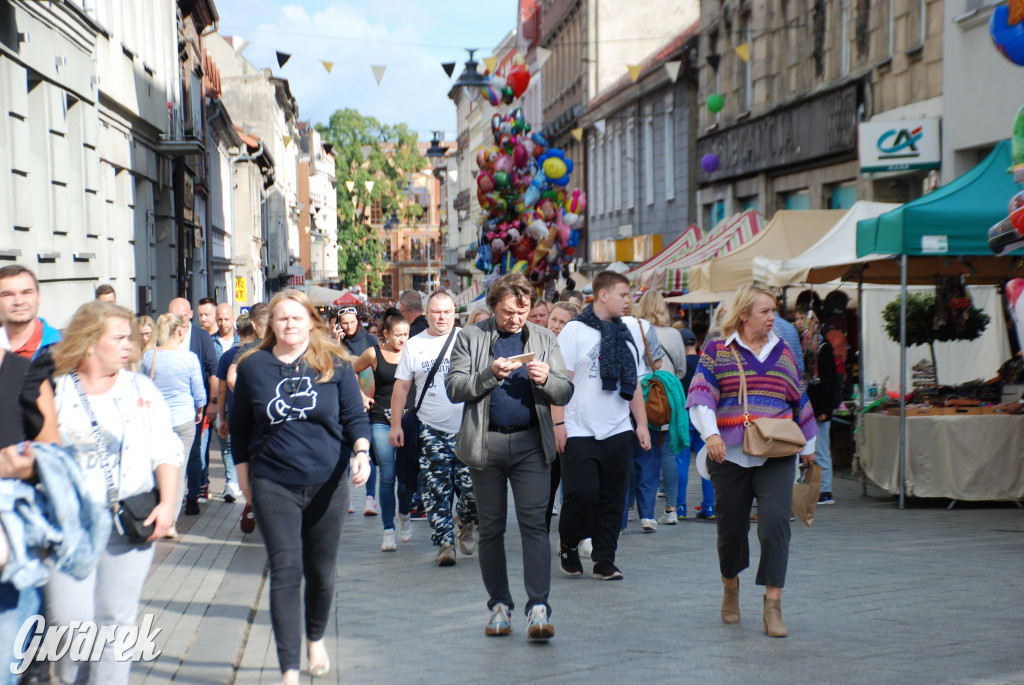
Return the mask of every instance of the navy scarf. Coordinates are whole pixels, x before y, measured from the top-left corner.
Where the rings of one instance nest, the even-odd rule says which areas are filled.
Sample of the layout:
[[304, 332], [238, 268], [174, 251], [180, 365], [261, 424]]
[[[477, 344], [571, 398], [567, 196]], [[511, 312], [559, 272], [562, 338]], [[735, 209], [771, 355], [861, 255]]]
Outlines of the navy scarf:
[[632, 399], [636, 389], [638, 376], [637, 365], [630, 346], [635, 346], [629, 330], [620, 318], [614, 318], [610, 321], [603, 321], [594, 313], [592, 304], [588, 306], [574, 319], [596, 330], [601, 334], [599, 354], [599, 365], [603, 391], [615, 391], [618, 386], [619, 395], [628, 401]]

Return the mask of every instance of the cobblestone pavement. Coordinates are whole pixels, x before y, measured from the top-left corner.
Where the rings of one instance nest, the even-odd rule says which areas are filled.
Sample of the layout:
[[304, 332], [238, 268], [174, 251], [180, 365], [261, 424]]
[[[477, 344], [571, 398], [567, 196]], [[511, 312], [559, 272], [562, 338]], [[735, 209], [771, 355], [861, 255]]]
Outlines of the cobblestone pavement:
[[[333, 623], [327, 632], [334, 669], [322, 682], [373, 683], [519, 683], [523, 682], [660, 683], [1024, 683], [1024, 562], [1024, 511], [1012, 503], [960, 504], [948, 512], [944, 502], [912, 502], [900, 512], [894, 499], [871, 487], [864, 498], [859, 482], [840, 475], [834, 485], [838, 505], [820, 508], [813, 529], [794, 521], [788, 580], [781, 606], [791, 637], [770, 640], [761, 629], [761, 589], [753, 584], [754, 568], [741, 574], [742, 623], [726, 627], [717, 616], [721, 594], [713, 522], [690, 520], [643, 535], [634, 521], [620, 540], [618, 563], [626, 577], [618, 583], [560, 576], [554, 557], [551, 599], [556, 636], [549, 644], [527, 644], [522, 606], [516, 611], [512, 636], [488, 639], [482, 632], [489, 613], [476, 558], [460, 556], [456, 567], [436, 568], [426, 522], [414, 523], [414, 539], [394, 553], [380, 553], [380, 518], [361, 516], [361, 506], [349, 517], [343, 536]], [[143, 600], [165, 608], [162, 625], [170, 628], [165, 653], [153, 665], [137, 665], [132, 682], [273, 683], [278, 676], [268, 612], [268, 587], [261, 572], [265, 556], [257, 535], [243, 543], [235, 524], [240, 505], [213, 503], [196, 524], [209, 517], [205, 533], [188, 534], [153, 573]], [[514, 598], [522, 604], [521, 548], [512, 515], [506, 542]], [[693, 477], [688, 502], [699, 502]], [[753, 564], [759, 547], [752, 529]]]

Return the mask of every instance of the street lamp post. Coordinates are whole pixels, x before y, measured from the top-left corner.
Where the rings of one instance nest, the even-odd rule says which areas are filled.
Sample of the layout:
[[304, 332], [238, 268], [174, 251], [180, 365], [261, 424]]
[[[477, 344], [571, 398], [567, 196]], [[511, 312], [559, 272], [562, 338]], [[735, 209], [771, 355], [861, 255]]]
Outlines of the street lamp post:
[[[441, 183], [445, 183], [447, 159], [446, 155], [447, 147], [441, 145], [442, 131], [432, 131], [432, 138], [430, 146], [424, 155], [430, 164], [433, 176]], [[428, 287], [430, 282], [430, 251], [431, 243], [429, 231], [429, 213], [428, 216], [427, 255], [427, 267]], [[438, 282], [436, 290], [440, 290], [442, 257], [439, 261], [439, 269]], [[470, 61], [472, 61], [472, 51], [471, 52]], [[440, 210], [439, 212], [439, 226], [440, 224]], [[477, 73], [474, 68], [473, 73]]]

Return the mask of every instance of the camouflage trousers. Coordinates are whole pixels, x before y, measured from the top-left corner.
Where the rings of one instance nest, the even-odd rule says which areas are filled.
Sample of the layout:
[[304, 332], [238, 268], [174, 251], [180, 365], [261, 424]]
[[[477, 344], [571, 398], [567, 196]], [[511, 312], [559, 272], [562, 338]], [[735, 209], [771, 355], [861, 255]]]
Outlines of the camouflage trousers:
[[434, 545], [454, 544], [454, 523], [452, 514], [453, 498], [457, 494], [456, 514], [464, 525], [477, 525], [476, 503], [469, 468], [455, 457], [456, 434], [441, 432], [421, 423], [419, 435], [420, 491], [425, 512], [432, 529], [431, 539]]

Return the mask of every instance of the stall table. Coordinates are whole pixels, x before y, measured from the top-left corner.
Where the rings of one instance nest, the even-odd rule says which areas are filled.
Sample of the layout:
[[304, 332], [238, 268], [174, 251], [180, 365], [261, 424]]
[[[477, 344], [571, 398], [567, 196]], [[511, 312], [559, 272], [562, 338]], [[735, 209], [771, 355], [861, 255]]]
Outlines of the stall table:
[[[907, 416], [907, 459], [905, 480], [907, 496], [945, 498], [964, 501], [1017, 500], [1024, 498], [1024, 415]], [[893, 495], [899, 493], [899, 470], [898, 449], [899, 417], [882, 414], [863, 415], [864, 442], [862, 446], [861, 464], [867, 477]]]

